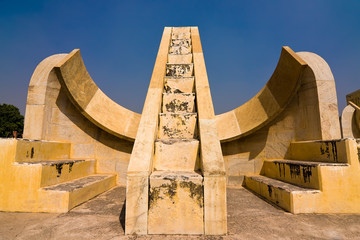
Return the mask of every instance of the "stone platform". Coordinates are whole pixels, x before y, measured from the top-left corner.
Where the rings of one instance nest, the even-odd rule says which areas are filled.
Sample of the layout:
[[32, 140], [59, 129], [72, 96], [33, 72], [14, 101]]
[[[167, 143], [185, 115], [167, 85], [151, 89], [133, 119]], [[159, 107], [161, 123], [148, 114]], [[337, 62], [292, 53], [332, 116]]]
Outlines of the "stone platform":
[[247, 190], [242, 188], [236, 189], [228, 187], [228, 234], [220, 237], [208, 236], [153, 235], [149, 236], [125, 236], [123, 226], [125, 187], [117, 187], [73, 209], [69, 213], [63, 214], [35, 213], [12, 213], [0, 212], [0, 238], [5, 240], [14, 239], [95, 239], [103, 240], [130, 239], [150, 239], [154, 240], [173, 239], [204, 239], [213, 240], [222, 239], [226, 240], [231, 239], [356, 239], [360, 234], [358, 224], [360, 220], [360, 215], [350, 214], [301, 214], [295, 215], [285, 212], [262, 200]]

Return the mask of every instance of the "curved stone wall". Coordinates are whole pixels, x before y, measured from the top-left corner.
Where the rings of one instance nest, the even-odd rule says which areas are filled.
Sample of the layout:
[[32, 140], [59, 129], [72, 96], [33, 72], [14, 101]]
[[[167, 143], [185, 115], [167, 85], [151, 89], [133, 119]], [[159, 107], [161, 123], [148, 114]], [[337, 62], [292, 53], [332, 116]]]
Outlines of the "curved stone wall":
[[219, 135], [222, 142], [234, 140], [252, 133], [264, 126], [272, 120], [282, 111], [283, 111], [295, 94], [300, 85], [300, 81], [299, 80], [307, 64], [296, 54], [288, 47], [283, 47], [278, 64], [273, 74], [268, 82], [261, 91], [246, 103], [231, 111], [216, 116]]
[[99, 89], [88, 73], [83, 62], [79, 49], [75, 49], [63, 59], [55, 66], [55, 70], [64, 88], [67, 92], [69, 97], [75, 106], [77, 106], [81, 113], [93, 123], [113, 135], [133, 141], [135, 140], [137, 130], [140, 120], [141, 115], [125, 108], [113, 101]]

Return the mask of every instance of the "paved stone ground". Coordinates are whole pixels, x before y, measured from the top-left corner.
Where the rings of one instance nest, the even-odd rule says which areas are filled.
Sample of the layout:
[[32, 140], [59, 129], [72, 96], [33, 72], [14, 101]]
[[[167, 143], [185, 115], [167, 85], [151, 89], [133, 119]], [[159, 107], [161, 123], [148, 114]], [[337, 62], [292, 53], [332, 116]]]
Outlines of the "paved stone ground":
[[245, 189], [228, 189], [228, 235], [220, 237], [206, 236], [140, 236], [124, 236], [123, 206], [125, 197], [125, 187], [116, 187], [92, 200], [75, 208], [68, 213], [64, 214], [29, 213], [14, 213], [0, 212], [0, 239], [97, 239], [101, 240], [132, 239], [200, 239], [206, 240], [227, 239], [360, 239], [360, 215], [310, 214], [294, 215], [283, 211], [264, 201]]

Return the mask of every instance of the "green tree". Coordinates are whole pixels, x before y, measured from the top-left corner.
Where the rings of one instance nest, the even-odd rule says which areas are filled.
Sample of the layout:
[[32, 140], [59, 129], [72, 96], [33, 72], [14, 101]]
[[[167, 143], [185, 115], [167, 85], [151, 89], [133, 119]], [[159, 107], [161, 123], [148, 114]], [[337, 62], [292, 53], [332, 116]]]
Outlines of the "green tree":
[[13, 135], [13, 131], [17, 131], [19, 137], [21, 137], [23, 132], [24, 124], [24, 118], [20, 113], [19, 109], [16, 107], [12, 105], [8, 104], [0, 104], [0, 137], [6, 137], [4, 138], [12, 137]]

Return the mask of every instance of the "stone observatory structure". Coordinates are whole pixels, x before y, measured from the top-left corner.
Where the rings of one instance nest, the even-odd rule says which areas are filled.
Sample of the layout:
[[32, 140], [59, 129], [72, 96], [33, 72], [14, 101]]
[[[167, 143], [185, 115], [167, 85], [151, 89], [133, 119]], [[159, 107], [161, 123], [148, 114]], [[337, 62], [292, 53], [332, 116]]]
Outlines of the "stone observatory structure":
[[277, 67], [264, 88], [246, 103], [231, 111], [218, 115], [214, 114], [212, 101], [198, 27], [165, 27], [142, 113], [138, 114], [114, 102], [99, 89], [86, 70], [79, 50], [51, 56], [42, 61], [35, 70], [29, 84], [25, 120], [24, 139], [0, 139], [0, 211], [47, 212], [66, 212], [76, 206], [117, 185], [126, 186], [126, 201], [125, 234], [196, 234], [221, 235], [227, 232], [226, 186], [243, 186], [287, 211], [294, 213], [360, 213], [360, 175], [358, 138], [360, 134], [359, 91], [347, 95], [348, 106], [343, 111], [340, 125], [334, 77], [328, 65], [320, 56], [309, 52], [294, 52], [288, 47], [282, 48]]
[[198, 29], [194, 27], [165, 28], [160, 45], [158, 54], [131, 156], [127, 173], [126, 217], [125, 234], [212, 234], [226, 234], [227, 230], [226, 193], [226, 172], [217, 131], [216, 122]]
[[360, 138], [360, 89], [356, 91], [347, 95], [346, 98], [348, 104], [344, 109], [341, 116], [342, 133], [342, 137], [345, 138]]

